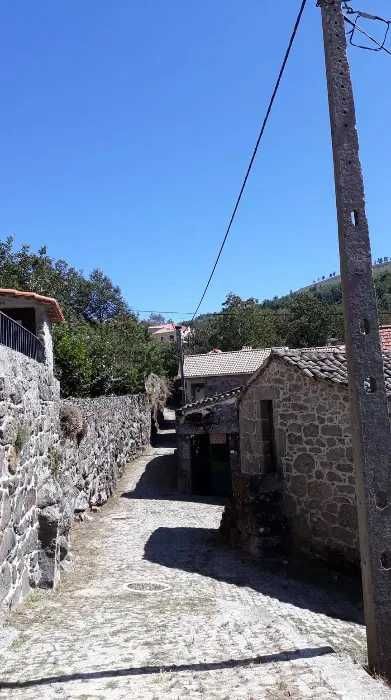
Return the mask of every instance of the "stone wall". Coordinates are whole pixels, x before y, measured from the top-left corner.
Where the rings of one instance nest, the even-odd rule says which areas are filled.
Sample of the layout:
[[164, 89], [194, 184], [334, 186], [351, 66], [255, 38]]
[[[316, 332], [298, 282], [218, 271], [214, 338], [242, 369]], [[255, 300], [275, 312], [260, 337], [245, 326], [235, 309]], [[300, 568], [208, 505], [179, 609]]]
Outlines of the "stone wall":
[[[70, 559], [70, 531], [75, 515], [81, 518], [84, 511], [102, 505], [112, 493], [125, 465], [150, 443], [150, 408], [144, 396], [107, 397], [60, 402], [59, 386], [50, 369], [4, 346], [0, 346], [0, 606], [13, 607], [35, 586], [46, 587], [56, 586], [61, 570]], [[66, 421], [59, 419], [70, 413], [73, 421], [71, 432], [67, 431]]]
[[12, 606], [25, 596], [30, 586], [39, 585], [41, 579], [40, 562], [39, 523], [41, 512], [38, 506], [38, 492], [45, 482], [52, 479], [53, 464], [52, 459], [59, 437], [58, 424], [59, 386], [52, 373], [44, 366], [4, 346], [0, 346], [0, 554], [0, 604]]
[[[347, 386], [311, 378], [298, 369], [287, 364], [280, 358], [273, 358], [265, 369], [250, 386], [240, 402], [241, 470], [235, 489], [238, 496], [230, 526], [245, 546], [248, 535], [253, 550], [258, 547], [253, 540], [264, 533], [264, 523], [259, 524], [258, 494], [280, 491], [282, 499], [278, 518], [280, 533], [284, 532], [285, 542], [293, 551], [298, 550], [339, 563], [358, 564], [359, 553], [352, 449]], [[275, 474], [265, 474], [260, 406], [261, 400], [272, 400], [273, 406], [276, 455]]]
[[[186, 397], [187, 402], [197, 401], [205, 397], [214, 396], [221, 393], [226, 392], [244, 385], [249, 380], [249, 375], [245, 375], [234, 375], [210, 377], [205, 377], [189, 379], [185, 379]], [[195, 388], [202, 385], [202, 389], [200, 389], [195, 392]]]

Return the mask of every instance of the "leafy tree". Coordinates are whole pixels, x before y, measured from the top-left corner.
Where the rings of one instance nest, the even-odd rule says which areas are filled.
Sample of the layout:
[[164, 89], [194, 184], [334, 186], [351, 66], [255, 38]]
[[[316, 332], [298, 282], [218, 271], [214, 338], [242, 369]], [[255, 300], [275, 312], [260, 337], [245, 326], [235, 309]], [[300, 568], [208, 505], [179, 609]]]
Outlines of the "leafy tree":
[[54, 260], [48, 256], [45, 246], [36, 253], [31, 251], [29, 246], [23, 246], [18, 250], [14, 250], [12, 237], [0, 242], [0, 286], [32, 291], [56, 298], [63, 309], [67, 323], [54, 327], [54, 347], [56, 371], [60, 379], [62, 392], [66, 396], [95, 396], [112, 393], [117, 394], [144, 391], [144, 380], [151, 372], [163, 376], [174, 376], [177, 371], [177, 364], [172, 349], [160, 347], [149, 335], [146, 328], [130, 310], [119, 289], [101, 270], [94, 270], [88, 278], [63, 260]]
[[285, 327], [285, 334], [286, 342], [289, 347], [309, 347], [327, 344], [332, 326], [330, 307], [323, 303], [313, 295], [308, 293], [301, 293], [294, 296], [287, 304], [287, 319]]

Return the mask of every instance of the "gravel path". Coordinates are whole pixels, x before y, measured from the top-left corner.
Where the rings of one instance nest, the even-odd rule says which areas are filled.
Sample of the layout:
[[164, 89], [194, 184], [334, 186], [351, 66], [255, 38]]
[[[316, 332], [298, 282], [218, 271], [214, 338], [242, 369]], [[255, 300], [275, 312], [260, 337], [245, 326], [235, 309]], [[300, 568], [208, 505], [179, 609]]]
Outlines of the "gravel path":
[[175, 493], [173, 448], [155, 448], [129, 466], [119, 486], [118, 495], [88, 522], [75, 528], [73, 568], [63, 576], [60, 588], [54, 593], [34, 592], [29, 601], [10, 615], [3, 633], [4, 646], [0, 653], [0, 698], [53, 700], [68, 699], [217, 699], [277, 700], [310, 698], [326, 700], [333, 698], [391, 698], [391, 690], [369, 676], [360, 665], [365, 651], [365, 634], [353, 606], [311, 586], [268, 573], [219, 543], [217, 533], [222, 511], [221, 505], [180, 499]]

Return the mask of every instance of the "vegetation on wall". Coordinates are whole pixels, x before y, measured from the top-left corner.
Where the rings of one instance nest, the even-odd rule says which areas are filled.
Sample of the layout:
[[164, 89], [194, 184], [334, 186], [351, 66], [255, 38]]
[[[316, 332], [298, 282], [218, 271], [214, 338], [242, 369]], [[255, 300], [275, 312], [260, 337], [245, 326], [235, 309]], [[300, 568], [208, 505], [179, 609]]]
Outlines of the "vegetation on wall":
[[160, 346], [149, 335], [146, 325], [133, 313], [124, 299], [120, 289], [100, 270], [94, 270], [88, 277], [65, 261], [52, 259], [44, 246], [35, 254], [28, 245], [15, 250], [12, 237], [0, 242], [0, 287], [31, 291], [56, 298], [62, 307], [66, 320], [65, 324], [53, 326], [56, 373], [61, 382], [62, 396], [96, 396], [108, 394], [122, 394], [144, 391], [144, 382], [147, 376], [153, 372], [160, 376], [172, 377], [178, 372], [174, 349], [169, 346]]

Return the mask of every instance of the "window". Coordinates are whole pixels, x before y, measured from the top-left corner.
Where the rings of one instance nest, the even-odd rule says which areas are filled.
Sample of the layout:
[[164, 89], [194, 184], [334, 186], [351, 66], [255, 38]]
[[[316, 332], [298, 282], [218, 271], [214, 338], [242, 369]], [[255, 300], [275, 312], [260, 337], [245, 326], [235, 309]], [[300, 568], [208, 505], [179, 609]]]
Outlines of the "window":
[[274, 429], [273, 406], [273, 402], [269, 400], [262, 400], [260, 404], [261, 425], [262, 433], [263, 461], [263, 469], [264, 473], [276, 472], [276, 459], [275, 440]]

